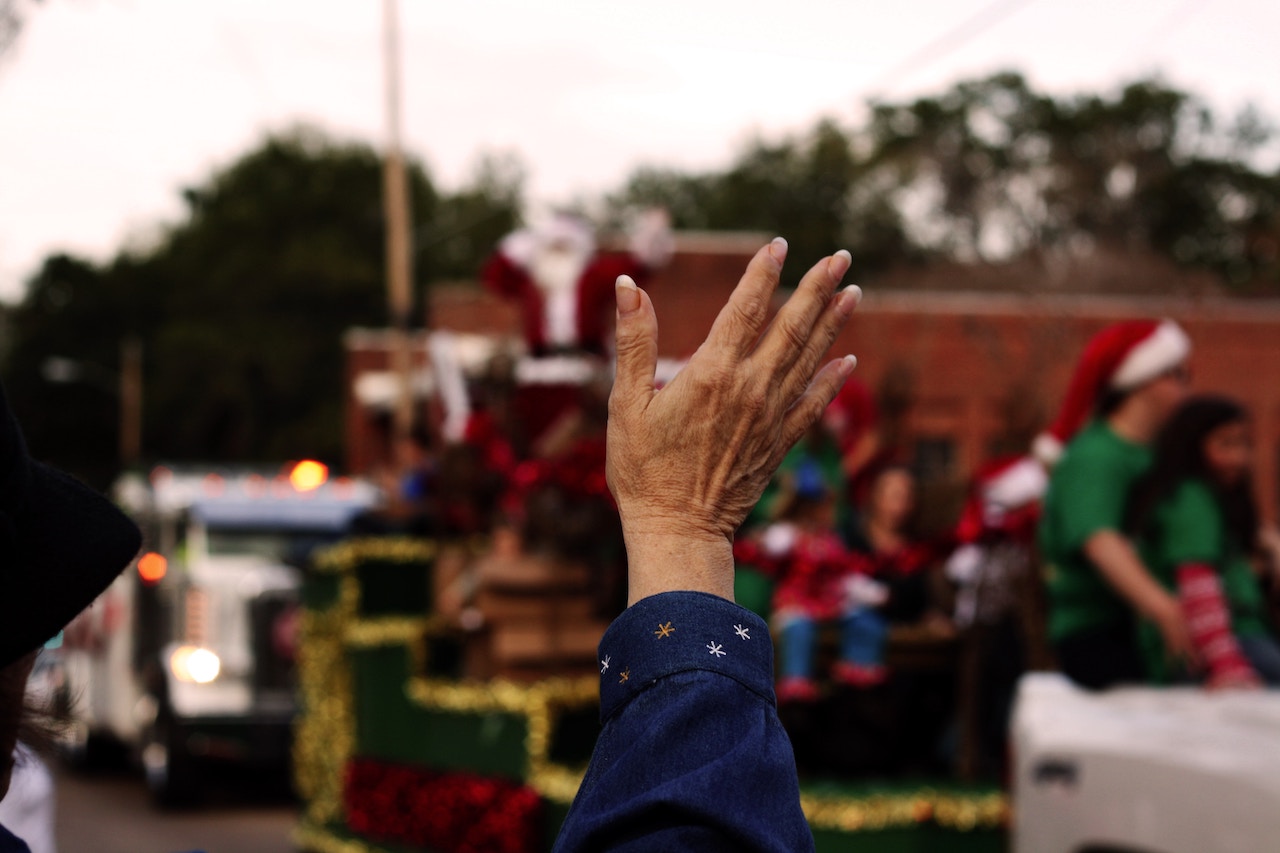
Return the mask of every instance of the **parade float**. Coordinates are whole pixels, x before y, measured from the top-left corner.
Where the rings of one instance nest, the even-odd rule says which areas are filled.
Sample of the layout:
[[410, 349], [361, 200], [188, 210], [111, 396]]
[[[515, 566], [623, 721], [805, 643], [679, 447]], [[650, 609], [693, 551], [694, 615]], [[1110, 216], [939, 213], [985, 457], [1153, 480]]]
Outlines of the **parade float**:
[[[467, 642], [454, 626], [434, 613], [435, 567], [458, 556], [432, 542], [402, 537], [349, 540], [318, 555], [305, 583], [299, 675], [302, 707], [295, 738], [295, 776], [304, 807], [295, 839], [301, 848], [318, 853], [453, 853], [458, 850], [527, 853], [549, 850], [585, 770], [598, 729], [598, 675], [591, 673], [528, 680], [510, 676], [477, 681], [458, 677]], [[943, 782], [919, 786], [867, 784], [826, 780], [802, 788], [802, 803], [820, 851], [992, 851], [1004, 849], [1005, 799], [998, 791]], [[558, 638], [547, 623], [537, 628], [538, 601], [530, 599], [516, 629], [528, 658], [553, 655], [572, 661], [579, 643]], [[549, 602], [566, 593], [550, 592]]]

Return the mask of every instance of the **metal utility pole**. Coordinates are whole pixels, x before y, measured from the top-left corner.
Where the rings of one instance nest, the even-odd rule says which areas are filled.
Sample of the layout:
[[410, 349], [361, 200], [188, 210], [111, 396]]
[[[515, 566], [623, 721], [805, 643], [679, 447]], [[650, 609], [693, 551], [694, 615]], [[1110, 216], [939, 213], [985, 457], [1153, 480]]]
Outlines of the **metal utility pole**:
[[386, 73], [387, 138], [384, 164], [384, 207], [387, 226], [386, 250], [389, 312], [391, 323], [392, 369], [397, 379], [398, 390], [394, 414], [393, 436], [397, 443], [409, 437], [413, 428], [414, 412], [411, 381], [412, 361], [409, 333], [412, 307], [412, 284], [411, 213], [401, 140], [400, 113], [401, 99], [398, 0], [384, 0], [384, 46]]

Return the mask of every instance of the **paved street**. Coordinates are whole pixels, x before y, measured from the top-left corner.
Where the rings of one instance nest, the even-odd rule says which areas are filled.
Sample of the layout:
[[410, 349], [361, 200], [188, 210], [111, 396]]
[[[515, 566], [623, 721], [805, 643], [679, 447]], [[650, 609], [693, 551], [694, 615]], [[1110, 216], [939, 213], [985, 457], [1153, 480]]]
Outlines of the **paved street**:
[[213, 791], [205, 805], [189, 811], [163, 812], [153, 808], [139, 774], [121, 771], [78, 774], [59, 767], [57, 771], [57, 825], [58, 853], [182, 853], [199, 849], [208, 853], [286, 853], [293, 850], [290, 835], [295, 822], [296, 806], [278, 792], [253, 790], [254, 786], [226, 784]]

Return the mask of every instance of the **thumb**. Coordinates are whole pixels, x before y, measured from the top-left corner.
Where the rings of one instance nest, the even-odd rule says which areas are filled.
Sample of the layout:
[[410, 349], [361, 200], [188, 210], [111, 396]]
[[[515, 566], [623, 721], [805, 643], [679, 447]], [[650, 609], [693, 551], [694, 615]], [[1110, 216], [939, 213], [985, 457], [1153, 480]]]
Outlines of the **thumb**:
[[616, 282], [617, 317], [616, 340], [617, 361], [616, 376], [611, 397], [611, 406], [621, 404], [628, 407], [638, 402], [646, 402], [653, 395], [658, 351], [657, 341], [658, 331], [656, 314], [648, 294], [638, 288], [630, 276], [620, 275]]

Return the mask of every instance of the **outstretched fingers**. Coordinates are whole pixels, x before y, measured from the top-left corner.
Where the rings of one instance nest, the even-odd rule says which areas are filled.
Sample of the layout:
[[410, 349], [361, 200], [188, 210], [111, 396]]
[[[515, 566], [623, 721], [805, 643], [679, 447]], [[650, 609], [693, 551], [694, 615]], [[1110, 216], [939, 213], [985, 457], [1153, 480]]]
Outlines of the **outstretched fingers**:
[[774, 319], [760, 344], [758, 352], [764, 365], [775, 365], [784, 375], [808, 349], [815, 331], [815, 324], [829, 311], [832, 295], [850, 267], [851, 259], [849, 252], [842, 250], [821, 260], [806, 273], [796, 290]]
[[770, 462], [775, 468], [780, 465], [784, 456], [823, 414], [840, 389], [856, 367], [857, 359], [851, 354], [830, 362], [824, 366], [784, 416], [780, 441]]
[[703, 346], [703, 350], [723, 355], [736, 360], [746, 355], [755, 346], [769, 313], [771, 302], [787, 252], [787, 242], [779, 236], [756, 253], [729, 299], [718, 315]]
[[611, 414], [646, 406], [655, 393], [655, 378], [658, 355], [658, 328], [656, 314], [648, 294], [638, 288], [631, 276], [623, 275], [616, 280], [617, 321], [616, 338], [617, 362], [616, 375], [609, 402]]
[[862, 289], [855, 285], [850, 285], [839, 292], [830, 300], [781, 384], [784, 400], [792, 400], [807, 388], [819, 365], [862, 299]]

